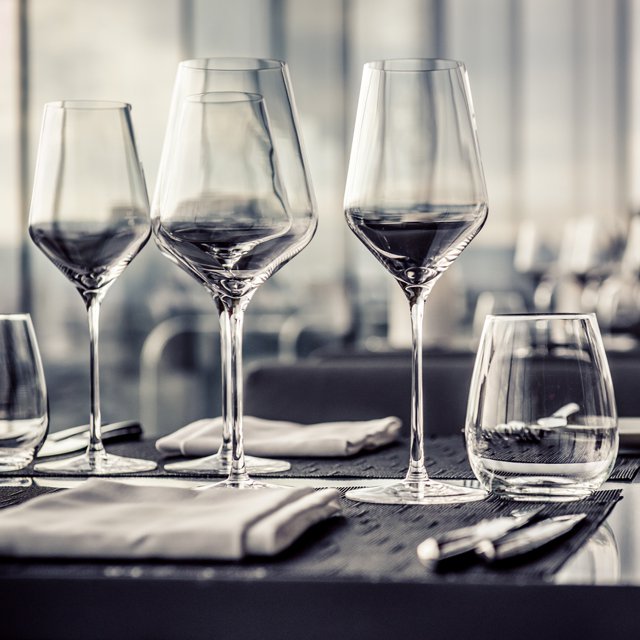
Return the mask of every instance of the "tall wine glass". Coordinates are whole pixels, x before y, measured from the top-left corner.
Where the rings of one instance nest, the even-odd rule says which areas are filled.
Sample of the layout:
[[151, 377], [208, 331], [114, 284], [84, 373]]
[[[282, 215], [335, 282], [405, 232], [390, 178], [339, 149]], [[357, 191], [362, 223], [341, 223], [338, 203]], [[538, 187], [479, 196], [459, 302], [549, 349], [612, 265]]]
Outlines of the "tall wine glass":
[[[281, 172], [279, 158], [264, 99], [259, 94], [240, 92], [211, 92], [187, 97], [182, 102], [170, 158], [163, 179], [162, 196], [153, 214], [152, 224], [161, 250], [205, 286], [212, 295], [221, 319], [226, 380], [223, 397], [226, 417], [231, 427], [231, 458], [226, 485], [240, 488], [261, 486], [249, 478], [244, 457], [242, 429], [242, 328], [244, 311], [259, 286], [310, 242], [316, 227], [316, 218], [310, 197], [303, 208], [293, 208], [286, 186], [286, 175]], [[170, 468], [188, 471], [207, 470], [226, 463], [224, 452], [220, 455]], [[275, 460], [258, 460], [259, 471], [274, 472], [289, 469], [289, 463]]]
[[[308, 218], [309, 233], [292, 243], [292, 256], [310, 240], [315, 228], [314, 198], [298, 131], [297, 117], [287, 65], [282, 61], [257, 58], [202, 58], [180, 62], [176, 78], [152, 209], [152, 216], [157, 219], [174, 169], [169, 167], [177, 140], [177, 130], [182, 111], [182, 102], [189, 96], [211, 92], [241, 92], [258, 94], [262, 97], [269, 114], [269, 128], [272, 133], [280, 172], [290, 209], [299, 216]], [[232, 434], [231, 399], [228, 381], [232, 375], [228, 355], [230, 351], [230, 330], [227, 313], [221, 313], [219, 308], [222, 376], [222, 411], [223, 423], [222, 444], [216, 454], [196, 460], [165, 465], [170, 471], [228, 475], [232, 466]], [[245, 463], [249, 472], [271, 473], [285, 471], [290, 467], [289, 463], [245, 455]], [[157, 237], [158, 244], [162, 245], [161, 237]], [[173, 253], [165, 251], [170, 259]]]
[[28, 231], [35, 244], [77, 288], [87, 308], [90, 333], [91, 400], [89, 445], [84, 455], [37, 465], [35, 469], [68, 474], [110, 475], [150, 470], [156, 467], [155, 462], [111, 455], [105, 452], [101, 435], [98, 345], [100, 305], [108, 289], [145, 244], [150, 234], [146, 187], [134, 140], [129, 105], [124, 103], [99, 101], [65, 101], [46, 104], [38, 152]]
[[433, 59], [413, 59], [370, 62], [364, 68], [345, 193], [345, 213], [350, 228], [399, 283], [409, 302], [412, 328], [412, 398], [410, 463], [405, 479], [391, 486], [367, 488], [348, 492], [346, 497], [365, 502], [420, 504], [461, 502], [481, 499], [485, 494], [479, 490], [432, 481], [428, 477], [424, 462], [422, 376], [422, 331], [424, 303], [436, 281], [480, 230], [487, 216], [487, 198], [466, 71], [461, 62]]

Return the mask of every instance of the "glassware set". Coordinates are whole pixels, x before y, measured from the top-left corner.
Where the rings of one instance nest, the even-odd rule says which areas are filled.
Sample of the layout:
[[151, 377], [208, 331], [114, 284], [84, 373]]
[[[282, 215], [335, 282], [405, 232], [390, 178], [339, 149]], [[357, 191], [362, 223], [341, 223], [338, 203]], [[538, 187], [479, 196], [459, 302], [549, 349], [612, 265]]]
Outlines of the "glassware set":
[[[242, 330], [244, 313], [257, 288], [309, 244], [317, 227], [317, 214], [286, 63], [274, 60], [211, 58], [181, 62], [176, 78], [153, 204], [149, 204], [127, 103], [68, 101], [46, 104], [28, 229], [33, 241], [79, 290], [89, 317], [91, 378], [90, 443], [84, 455], [36, 465], [35, 469], [62, 474], [112, 475], [152, 470], [156, 463], [106, 454], [101, 437], [98, 347], [98, 310], [107, 290], [153, 234], [162, 253], [199, 282], [213, 298], [221, 329], [223, 437], [218, 453], [201, 459], [164, 465], [170, 471], [227, 475], [221, 486], [256, 489], [266, 485], [249, 476], [287, 471], [288, 462], [243, 455]], [[398, 282], [408, 301], [413, 336], [410, 458], [406, 478], [394, 484], [349, 491], [347, 496], [357, 501], [408, 504], [456, 503], [484, 499], [487, 489], [512, 497], [555, 496], [561, 499], [584, 496], [607, 477], [617, 450], [616, 419], [610, 380], [594, 317], [488, 319], [483, 335], [470, 395], [466, 432], [470, 462], [484, 489], [432, 481], [425, 469], [422, 384], [422, 324], [424, 303], [437, 280], [478, 233], [487, 219], [488, 205], [467, 72], [463, 64], [451, 60], [413, 59], [372, 62], [364, 68], [345, 193], [345, 216], [351, 230]], [[8, 456], [3, 470], [28, 465], [47, 430], [46, 391], [36, 347], [33, 370], [28, 376], [32, 406], [17, 408], [11, 424], [30, 424], [17, 467]], [[557, 462], [546, 455], [529, 467], [517, 453], [525, 433], [541, 435], [533, 448], [558, 446], [568, 465], [563, 480], [556, 482]], [[538, 376], [552, 359], [576, 374], [576, 385], [561, 397], [546, 390]], [[29, 318], [22, 318], [22, 334], [27, 346], [34, 337]], [[9, 437], [0, 405], [0, 438]], [[0, 316], [0, 332], [12, 325]], [[504, 461], [500, 448], [516, 456]]]

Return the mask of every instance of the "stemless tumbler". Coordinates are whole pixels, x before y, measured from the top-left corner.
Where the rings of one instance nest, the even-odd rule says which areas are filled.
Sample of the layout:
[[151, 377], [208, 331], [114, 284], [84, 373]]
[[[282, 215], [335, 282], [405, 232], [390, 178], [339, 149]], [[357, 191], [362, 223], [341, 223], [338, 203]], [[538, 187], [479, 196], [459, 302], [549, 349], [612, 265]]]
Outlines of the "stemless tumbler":
[[46, 387], [41, 360], [30, 316], [26, 314], [0, 315], [0, 471], [14, 471], [29, 465], [45, 438], [48, 426], [48, 411]]
[[487, 490], [515, 499], [564, 501], [586, 497], [607, 479], [615, 462], [618, 446], [617, 416], [612, 383], [606, 357], [596, 319], [593, 314], [550, 314], [540, 315], [487, 316], [472, 378], [465, 429], [468, 453], [473, 472]]

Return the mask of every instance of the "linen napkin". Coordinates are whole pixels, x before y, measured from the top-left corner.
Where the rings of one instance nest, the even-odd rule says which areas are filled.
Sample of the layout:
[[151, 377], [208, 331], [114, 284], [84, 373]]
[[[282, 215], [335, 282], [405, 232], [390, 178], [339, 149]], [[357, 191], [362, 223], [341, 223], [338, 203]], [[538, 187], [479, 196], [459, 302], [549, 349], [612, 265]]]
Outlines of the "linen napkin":
[[18, 506], [6, 508], [0, 512], [0, 555], [31, 557], [210, 559], [231, 560], [250, 555], [274, 555], [284, 549], [313, 524], [340, 512], [338, 492], [332, 489], [317, 491], [310, 488], [291, 489], [283, 487], [241, 490], [229, 488], [196, 489], [155, 486], [140, 486], [102, 479], [90, 479], [78, 487], [36, 498]]
[[[313, 457], [330, 457], [349, 456], [364, 450], [371, 449], [390, 443], [396, 438], [401, 426], [400, 418], [392, 417], [363, 421], [333, 422], [305, 425], [290, 422], [269, 420], [245, 415], [243, 419], [245, 453], [258, 456]], [[203, 419], [192, 423], [167, 436], [160, 438], [156, 443], [157, 450], [166, 455], [205, 456], [215, 453], [221, 444], [222, 432], [222, 417], [212, 419]]]

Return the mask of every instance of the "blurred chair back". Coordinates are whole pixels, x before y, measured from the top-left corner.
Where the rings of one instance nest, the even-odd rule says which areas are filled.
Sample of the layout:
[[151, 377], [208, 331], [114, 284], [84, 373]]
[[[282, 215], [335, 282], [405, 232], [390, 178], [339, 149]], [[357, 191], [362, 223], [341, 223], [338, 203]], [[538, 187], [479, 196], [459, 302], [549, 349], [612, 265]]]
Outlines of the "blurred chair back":
[[[302, 423], [347, 420], [362, 420], [394, 415], [402, 419], [404, 432], [409, 433], [411, 374], [410, 359], [403, 357], [372, 357], [339, 358], [328, 361], [309, 359], [290, 364], [272, 361], [257, 363], [247, 371], [245, 390], [245, 413], [265, 418], [289, 420]], [[468, 392], [474, 356], [465, 354], [460, 356], [441, 356], [424, 360], [425, 431], [428, 436], [454, 433], [463, 430]]]
[[220, 391], [220, 367], [219, 330], [215, 314], [186, 314], [169, 318], [158, 324], [149, 334], [143, 346], [141, 357], [140, 388], [140, 407], [141, 419], [146, 434], [155, 436], [172, 431], [196, 419], [219, 413], [221, 404]]

